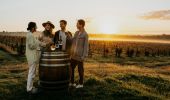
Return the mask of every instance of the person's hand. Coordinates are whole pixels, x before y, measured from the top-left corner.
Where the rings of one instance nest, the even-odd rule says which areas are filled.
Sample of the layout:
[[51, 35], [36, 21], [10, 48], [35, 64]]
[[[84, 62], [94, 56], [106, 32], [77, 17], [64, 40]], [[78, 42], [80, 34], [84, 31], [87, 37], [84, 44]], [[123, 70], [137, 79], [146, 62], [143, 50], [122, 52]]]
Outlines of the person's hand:
[[71, 38], [73, 37], [69, 34], [68, 33], [67, 38], [71, 39], [69, 38]]
[[56, 47], [54, 44], [50, 46], [53, 48], [57, 48]]
[[49, 44], [53, 44], [55, 43], [51, 40], [49, 40]]
[[45, 42], [50, 45], [50, 44], [54, 43], [53, 42], [51, 38], [47, 38], [46, 37]]
[[42, 42], [41, 45], [42, 47], [46, 47], [47, 44], [44, 42]]
[[83, 56], [82, 55], [81, 60], [84, 60], [86, 58]]

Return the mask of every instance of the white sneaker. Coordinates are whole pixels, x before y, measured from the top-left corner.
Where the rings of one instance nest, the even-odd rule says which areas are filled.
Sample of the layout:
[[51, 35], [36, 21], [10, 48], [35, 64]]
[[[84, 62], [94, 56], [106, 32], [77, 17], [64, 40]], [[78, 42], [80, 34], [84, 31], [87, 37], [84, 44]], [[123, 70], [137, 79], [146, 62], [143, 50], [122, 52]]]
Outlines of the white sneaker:
[[80, 85], [80, 84], [75, 87], [77, 88], [83, 88], [83, 85]]
[[32, 88], [32, 90], [27, 92], [30, 94], [38, 94], [39, 93], [38, 88]]
[[76, 87], [76, 86], [75, 82], [73, 85], [73, 83], [69, 83], [69, 86], [72, 87]]

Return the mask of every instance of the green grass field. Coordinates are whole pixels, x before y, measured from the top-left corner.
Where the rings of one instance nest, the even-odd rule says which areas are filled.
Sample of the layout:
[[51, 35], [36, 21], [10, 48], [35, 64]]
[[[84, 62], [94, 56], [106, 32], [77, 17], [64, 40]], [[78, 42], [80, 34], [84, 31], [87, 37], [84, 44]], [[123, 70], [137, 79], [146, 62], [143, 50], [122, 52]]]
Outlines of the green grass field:
[[[9, 55], [8, 59], [14, 59], [12, 60], [8, 60], [0, 66], [0, 100], [166, 100], [170, 99], [170, 61], [170, 57], [158, 57], [154, 58], [150, 57], [148, 58], [144, 57], [134, 58], [110, 58], [112, 57], [105, 58], [98, 56], [92, 58], [88, 58], [85, 63], [85, 81], [83, 89], [70, 89], [69, 94], [58, 93], [57, 91], [47, 91], [35, 96], [31, 96], [26, 93], [26, 82], [28, 65], [22, 57], [23, 61], [17, 62], [12, 62], [20, 58], [15, 57], [13, 58]], [[35, 85], [37, 85], [38, 75], [36, 77]], [[78, 74], [76, 68], [76, 79], [78, 79]], [[5, 59], [7, 58], [2, 58]]]

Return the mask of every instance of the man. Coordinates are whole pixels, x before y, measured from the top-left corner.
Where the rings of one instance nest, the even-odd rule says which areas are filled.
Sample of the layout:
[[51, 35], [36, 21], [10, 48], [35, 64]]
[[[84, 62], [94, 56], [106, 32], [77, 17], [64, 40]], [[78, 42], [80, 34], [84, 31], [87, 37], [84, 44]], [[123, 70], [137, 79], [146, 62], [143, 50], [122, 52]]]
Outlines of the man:
[[59, 31], [55, 32], [54, 41], [57, 45], [60, 41], [62, 45], [62, 51], [65, 51], [69, 53], [70, 55], [71, 43], [72, 39], [72, 35], [71, 32], [66, 30], [67, 23], [68, 22], [64, 20], [60, 20], [60, 26], [61, 30], [57, 30]]
[[[82, 19], [80, 19], [79, 21], [78, 19], [77, 26], [78, 31], [76, 32], [75, 33], [75, 34], [72, 41], [71, 57], [70, 75], [70, 79], [71, 77], [70, 81], [71, 81], [69, 85], [69, 86], [76, 86], [76, 87], [77, 88], [83, 88], [84, 74], [84, 63], [83, 63], [86, 56], [87, 58], [88, 52], [88, 35], [84, 28], [85, 24], [85, 21]], [[79, 78], [79, 84], [77, 86], [76, 85], [74, 82], [74, 71], [76, 66], [78, 66]]]

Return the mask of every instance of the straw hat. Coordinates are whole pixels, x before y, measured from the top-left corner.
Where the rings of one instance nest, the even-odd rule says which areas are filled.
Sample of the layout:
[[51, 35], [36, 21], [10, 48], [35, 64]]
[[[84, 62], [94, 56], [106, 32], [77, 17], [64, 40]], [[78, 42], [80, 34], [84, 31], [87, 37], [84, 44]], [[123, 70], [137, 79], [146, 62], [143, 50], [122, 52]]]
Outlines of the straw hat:
[[46, 22], [41, 25], [44, 27], [47, 25], [45, 24], [49, 24], [54, 30], [55, 26], [49, 21]]

